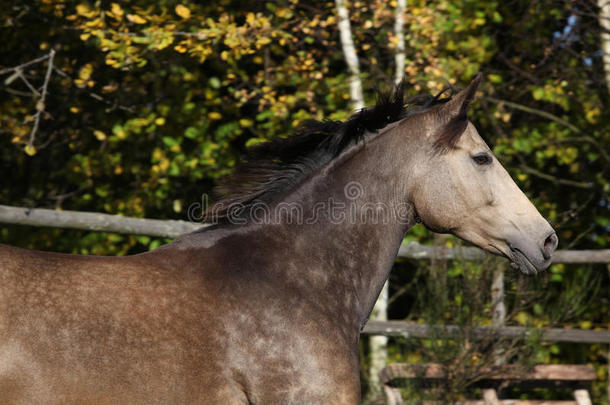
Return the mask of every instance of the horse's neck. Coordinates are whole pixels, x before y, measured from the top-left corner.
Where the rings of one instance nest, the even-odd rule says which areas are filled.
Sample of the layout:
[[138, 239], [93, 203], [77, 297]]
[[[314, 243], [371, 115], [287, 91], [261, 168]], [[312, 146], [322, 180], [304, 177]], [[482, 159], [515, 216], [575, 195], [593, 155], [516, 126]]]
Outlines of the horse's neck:
[[387, 160], [389, 156], [397, 156], [387, 149], [392, 147], [391, 143], [377, 142], [366, 145], [333, 166], [320, 170], [287, 198], [283, 203], [299, 204], [303, 211], [303, 220], [310, 223], [279, 225], [287, 229], [285, 239], [293, 245], [293, 250], [303, 252], [311, 262], [320, 261], [323, 265], [314, 265], [307, 268], [285, 268], [289, 272], [295, 272], [293, 276], [302, 279], [311, 278], [310, 285], [319, 291], [326, 287], [340, 302], [355, 303], [351, 309], [362, 324], [370, 312], [388, 276], [397, 254], [403, 235], [414, 223], [414, 210], [406, 201], [406, 188], [404, 176], [399, 173], [401, 162]]

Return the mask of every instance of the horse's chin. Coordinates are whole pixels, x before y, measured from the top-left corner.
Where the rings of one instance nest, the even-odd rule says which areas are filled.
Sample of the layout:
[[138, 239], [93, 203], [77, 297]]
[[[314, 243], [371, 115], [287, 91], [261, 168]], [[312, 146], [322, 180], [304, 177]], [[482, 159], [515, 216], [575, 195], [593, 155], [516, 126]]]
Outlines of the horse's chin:
[[543, 269], [539, 270], [523, 255], [524, 260], [518, 260], [520, 259], [510, 261], [510, 266], [514, 269], [519, 270], [522, 274], [529, 275], [534, 275], [541, 271], [545, 270]]
[[524, 246], [518, 247], [514, 245], [510, 247], [509, 258], [511, 262], [511, 266], [514, 268], [518, 268], [524, 275], [534, 275], [547, 269], [551, 263], [551, 258], [544, 258], [541, 253], [537, 254], [538, 252], [526, 248], [530, 246], [522, 247]]
[[545, 270], [550, 263], [550, 259], [537, 265], [534, 264], [521, 250], [508, 248], [507, 251], [501, 249], [494, 245], [490, 245], [488, 251], [494, 254], [504, 257], [510, 261], [510, 265], [513, 269], [518, 270], [523, 274], [528, 275], [535, 275]]

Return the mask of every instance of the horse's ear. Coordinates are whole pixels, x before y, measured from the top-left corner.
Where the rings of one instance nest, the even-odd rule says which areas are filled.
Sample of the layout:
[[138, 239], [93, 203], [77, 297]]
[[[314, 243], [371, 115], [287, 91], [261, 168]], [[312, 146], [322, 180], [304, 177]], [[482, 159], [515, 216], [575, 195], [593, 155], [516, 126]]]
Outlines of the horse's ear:
[[460, 118], [465, 118], [470, 105], [474, 99], [476, 91], [482, 79], [482, 74], [478, 73], [469, 85], [450, 100], [443, 109], [445, 114], [451, 119]]
[[479, 72], [475, 77], [471, 83], [465, 89], [460, 92], [444, 105], [440, 111], [440, 126], [434, 144], [435, 150], [442, 152], [446, 151], [454, 147], [462, 134], [466, 129], [468, 123], [467, 114], [470, 105], [473, 100], [477, 89], [483, 76]]

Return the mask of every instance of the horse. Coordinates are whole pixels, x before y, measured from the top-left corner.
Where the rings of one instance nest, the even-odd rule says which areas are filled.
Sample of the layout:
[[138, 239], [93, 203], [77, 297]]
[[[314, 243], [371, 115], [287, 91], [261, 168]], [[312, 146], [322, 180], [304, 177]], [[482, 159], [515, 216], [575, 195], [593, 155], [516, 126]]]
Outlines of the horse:
[[390, 272], [404, 234], [419, 221], [434, 232], [449, 233], [494, 254], [504, 256], [524, 274], [534, 274], [547, 268], [559, 240], [554, 231], [507, 173], [466, 116], [481, 79], [480, 74], [458, 94], [406, 98], [404, 83], [379, 96], [376, 105], [359, 111], [344, 121], [308, 122], [291, 136], [260, 145], [221, 190], [224, 196], [205, 213], [217, 224], [180, 237], [150, 252], [122, 257], [96, 257], [35, 251], [0, 245], [0, 397], [5, 404], [145, 404], [166, 403], [235, 404], [357, 404], [360, 400], [358, 337]]

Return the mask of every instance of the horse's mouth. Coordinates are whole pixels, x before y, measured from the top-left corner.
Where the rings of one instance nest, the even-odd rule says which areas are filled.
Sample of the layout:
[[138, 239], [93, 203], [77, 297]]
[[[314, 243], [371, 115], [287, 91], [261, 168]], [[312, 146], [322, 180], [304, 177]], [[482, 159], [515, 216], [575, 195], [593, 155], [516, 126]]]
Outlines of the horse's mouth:
[[510, 265], [514, 268], [520, 270], [523, 274], [528, 275], [536, 275], [539, 271], [537, 268], [523, 252], [515, 248], [511, 248], [512, 258], [510, 258], [511, 262]]
[[536, 275], [539, 271], [537, 268], [523, 252], [517, 248], [509, 247], [510, 250], [509, 253], [492, 244], [488, 245], [492, 248], [490, 251], [495, 254], [502, 256], [509, 260], [510, 266], [514, 269], [518, 270], [522, 273], [526, 275]]

